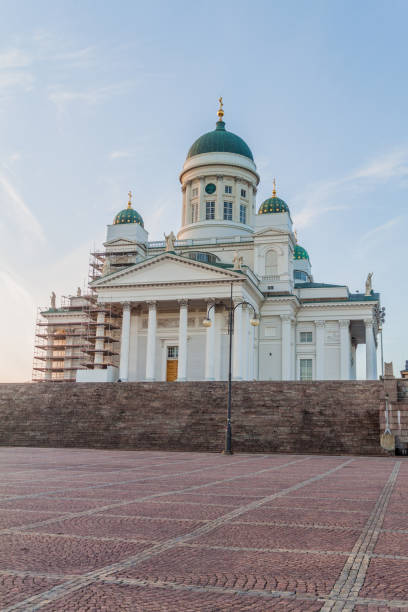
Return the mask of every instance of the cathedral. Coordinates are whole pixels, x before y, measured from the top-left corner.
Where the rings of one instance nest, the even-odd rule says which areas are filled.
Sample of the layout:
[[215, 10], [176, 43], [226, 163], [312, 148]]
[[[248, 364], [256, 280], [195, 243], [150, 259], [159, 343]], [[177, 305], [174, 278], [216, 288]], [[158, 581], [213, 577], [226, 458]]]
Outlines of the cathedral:
[[278, 196], [274, 180], [272, 195], [258, 206], [255, 198], [260, 179], [251, 149], [239, 136], [227, 130], [221, 100], [215, 129], [199, 137], [190, 148], [180, 174], [182, 198], [180, 228], [176, 237], [171, 230], [164, 241], [150, 241], [141, 215], [135, 210], [130, 193], [127, 207], [120, 211], [107, 227], [106, 240], [101, 251], [92, 254], [89, 288], [64, 299], [58, 307], [53, 292], [50, 307], [40, 309], [36, 332], [33, 380], [90, 382], [227, 380], [231, 354], [232, 379], [237, 380], [352, 380], [356, 378], [356, 350], [358, 344], [365, 344], [366, 379], [377, 379], [377, 338], [381, 320], [379, 294], [373, 291], [369, 274], [364, 292], [352, 294], [346, 285], [314, 282], [308, 251], [298, 243], [288, 204]]

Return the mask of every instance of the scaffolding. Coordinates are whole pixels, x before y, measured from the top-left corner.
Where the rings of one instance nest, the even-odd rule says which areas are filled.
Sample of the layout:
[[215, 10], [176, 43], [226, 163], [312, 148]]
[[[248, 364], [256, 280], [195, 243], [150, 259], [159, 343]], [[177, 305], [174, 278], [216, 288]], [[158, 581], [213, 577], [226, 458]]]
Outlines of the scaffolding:
[[36, 382], [75, 382], [77, 370], [90, 369], [105, 369], [109, 366], [119, 366], [119, 355], [121, 320], [121, 308], [114, 304], [97, 304], [97, 293], [90, 284], [105, 273], [107, 265], [117, 268], [130, 264], [122, 259], [130, 253], [116, 253], [111, 263], [110, 253], [100, 252], [92, 252], [90, 256], [88, 277], [89, 281], [87, 292], [83, 296], [80, 292], [75, 296], [62, 296], [60, 308], [39, 307], [37, 315], [32, 380]]

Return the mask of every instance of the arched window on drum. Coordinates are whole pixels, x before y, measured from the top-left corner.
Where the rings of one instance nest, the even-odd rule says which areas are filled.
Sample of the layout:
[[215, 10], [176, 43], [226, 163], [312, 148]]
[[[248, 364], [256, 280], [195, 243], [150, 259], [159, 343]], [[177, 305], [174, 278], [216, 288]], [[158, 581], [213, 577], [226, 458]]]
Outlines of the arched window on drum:
[[276, 251], [272, 250], [270, 250], [266, 253], [265, 260], [265, 274], [266, 276], [270, 276], [277, 275], [278, 273], [278, 257]]

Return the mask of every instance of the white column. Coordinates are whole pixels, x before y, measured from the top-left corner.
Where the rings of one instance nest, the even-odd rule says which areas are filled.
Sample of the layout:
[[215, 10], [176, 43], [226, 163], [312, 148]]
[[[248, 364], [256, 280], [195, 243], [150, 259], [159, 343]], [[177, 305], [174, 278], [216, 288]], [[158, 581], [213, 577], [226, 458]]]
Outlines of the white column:
[[129, 363], [129, 356], [130, 334], [130, 303], [126, 302], [123, 304], [122, 319], [121, 340], [120, 351], [120, 355], [119, 378], [124, 382], [128, 381]]
[[339, 320], [340, 330], [340, 380], [350, 380], [350, 360], [351, 356], [350, 335], [350, 320]]
[[325, 337], [325, 320], [316, 320], [315, 323], [315, 330], [316, 364], [316, 380], [325, 380], [325, 367], [324, 369], [325, 361], [324, 349]]
[[281, 315], [282, 338], [281, 339], [281, 352], [282, 374], [282, 380], [290, 380], [291, 374], [291, 317], [288, 315]]
[[209, 310], [208, 316], [211, 321], [211, 327], [206, 327], [206, 342], [205, 365], [205, 380], [215, 380], [215, 320], [215, 310], [216, 308], [213, 300], [207, 302], [207, 311]]
[[234, 320], [233, 343], [233, 370], [232, 374], [234, 379], [238, 380], [242, 380], [242, 362], [243, 364], [242, 355], [242, 317], [243, 319], [242, 305], [237, 306], [234, 312]]
[[292, 356], [291, 361], [291, 380], [296, 380], [296, 320], [292, 318], [291, 323], [291, 352]]
[[199, 203], [198, 220], [205, 220], [206, 216], [205, 203], [205, 181], [204, 177], [200, 177], [199, 198]]
[[214, 379], [218, 381], [221, 380], [221, 366], [228, 358], [225, 352], [224, 339], [229, 337], [224, 334], [225, 311], [221, 305], [216, 310], [214, 317]]
[[223, 201], [224, 197], [223, 186], [223, 176], [217, 176], [216, 204], [215, 219], [222, 220], [223, 218]]
[[187, 377], [187, 339], [188, 317], [188, 300], [182, 299], [178, 301], [180, 306], [179, 317], [179, 336], [178, 359], [178, 364], [177, 381], [186, 381]]
[[181, 189], [182, 193], [182, 221], [181, 225], [183, 226], [187, 224], [187, 221], [190, 208], [187, 203], [186, 196], [186, 185], [182, 185]]
[[148, 327], [147, 340], [146, 363], [146, 381], [151, 381], [155, 380], [155, 364], [156, 342], [157, 314], [156, 305], [157, 307], [157, 301], [148, 301]]
[[242, 320], [242, 376], [243, 380], [249, 380], [249, 313], [250, 307], [243, 305]]
[[186, 185], [185, 200], [186, 204], [185, 211], [185, 222], [186, 224], [191, 222], [191, 209], [192, 211], [191, 202], [191, 181], [188, 181]]
[[366, 380], [374, 380], [377, 378], [376, 367], [376, 349], [373, 330], [373, 320], [365, 320], [366, 350]]
[[95, 349], [94, 366], [98, 369], [102, 367], [104, 360], [104, 353], [102, 352], [104, 348], [105, 322], [105, 311], [101, 309], [97, 314], [96, 336], [95, 345]]
[[351, 366], [351, 380], [356, 380], [357, 376], [356, 361], [357, 355], [356, 351], [357, 347], [357, 345], [353, 342], [351, 346], [351, 357], [352, 361]]

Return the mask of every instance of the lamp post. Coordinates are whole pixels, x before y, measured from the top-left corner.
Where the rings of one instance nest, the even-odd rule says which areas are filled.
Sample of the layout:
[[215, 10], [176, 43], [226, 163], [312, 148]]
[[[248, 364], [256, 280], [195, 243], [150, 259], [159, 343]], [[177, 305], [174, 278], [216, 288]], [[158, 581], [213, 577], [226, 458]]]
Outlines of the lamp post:
[[[232, 340], [234, 316], [235, 309], [239, 306], [246, 305], [250, 306], [253, 309], [254, 315], [250, 322], [252, 326], [259, 326], [259, 317], [253, 305], [244, 299], [235, 305], [233, 303], [233, 283], [231, 283], [230, 293], [229, 314], [228, 335], [229, 333], [229, 349], [228, 372], [228, 383], [227, 406], [227, 423], [224, 449], [223, 454], [232, 455], [231, 412], [232, 370]], [[212, 324], [209, 314], [212, 308], [215, 308], [215, 303], [208, 308], [206, 317], [203, 321], [203, 325], [209, 328]]]
[[384, 368], [383, 347], [383, 327], [385, 320], [385, 315], [386, 315], [385, 311], [385, 307], [382, 307], [381, 310], [377, 304], [374, 310], [377, 322], [378, 328], [380, 332], [381, 350], [381, 366], [382, 376], [384, 376]]

